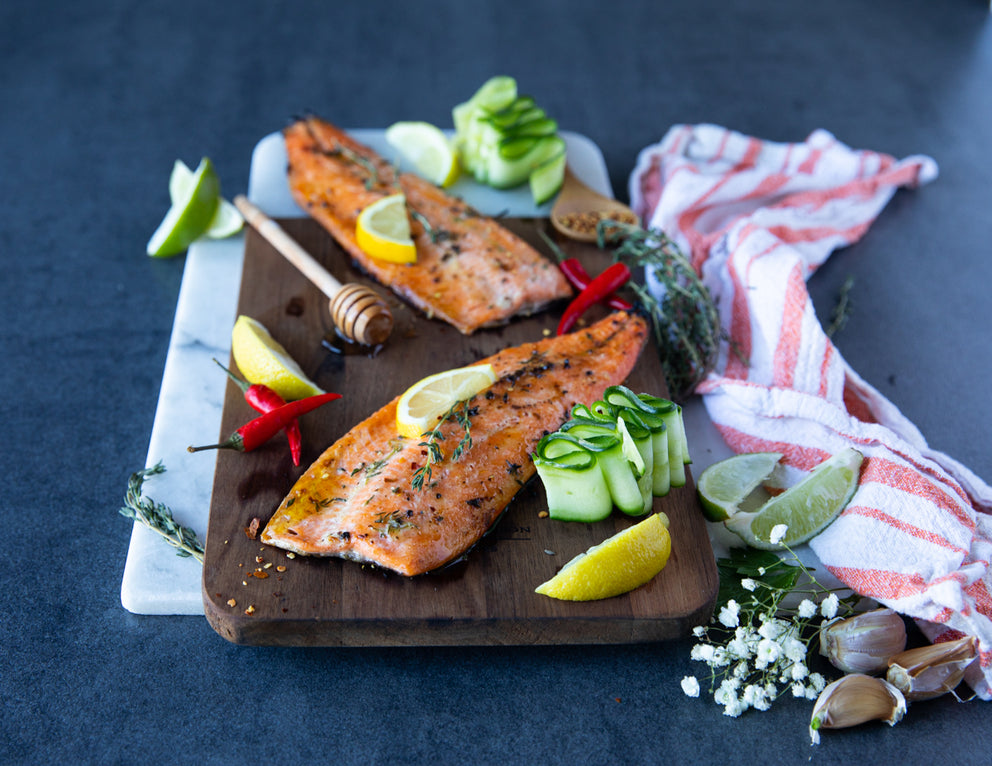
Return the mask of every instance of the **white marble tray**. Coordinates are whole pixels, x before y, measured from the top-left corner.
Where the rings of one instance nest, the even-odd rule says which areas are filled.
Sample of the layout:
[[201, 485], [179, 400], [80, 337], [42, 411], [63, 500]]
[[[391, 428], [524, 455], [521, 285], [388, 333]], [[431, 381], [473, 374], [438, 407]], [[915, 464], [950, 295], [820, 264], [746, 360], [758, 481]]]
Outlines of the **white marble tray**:
[[[148, 467], [162, 460], [167, 472], [146, 481], [144, 494], [171, 507], [177, 520], [193, 528], [202, 540], [205, 536], [215, 464], [209, 453], [188, 454], [187, 445], [212, 441], [219, 433], [226, 380], [211, 359], [228, 360], [230, 348], [230, 331], [235, 319], [245, 240], [243, 235], [220, 242], [196, 242], [188, 252], [146, 463]], [[136, 614], [202, 614], [201, 565], [193, 559], [178, 557], [172, 549], [139, 523], [134, 525], [121, 586], [121, 604]], [[272, 217], [302, 217], [303, 213], [290, 196], [286, 176], [286, 154], [281, 134], [273, 133], [259, 142], [252, 155], [248, 197]], [[526, 186], [502, 193], [461, 178], [450, 190], [484, 213], [522, 217], [548, 215], [550, 205], [535, 207]], [[565, 132], [570, 167], [578, 177], [602, 194], [613, 195], [603, 156], [596, 145], [583, 135]], [[686, 407], [686, 423], [696, 472], [730, 453], [710, 423], [700, 403], [695, 400]], [[385, 142], [382, 130], [352, 130], [354, 136], [392, 160], [395, 154]]]

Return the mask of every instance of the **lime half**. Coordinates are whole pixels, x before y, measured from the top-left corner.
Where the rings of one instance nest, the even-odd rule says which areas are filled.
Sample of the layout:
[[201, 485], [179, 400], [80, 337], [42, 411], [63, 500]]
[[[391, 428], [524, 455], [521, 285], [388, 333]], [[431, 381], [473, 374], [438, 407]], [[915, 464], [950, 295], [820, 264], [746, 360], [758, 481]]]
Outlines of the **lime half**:
[[[856, 450], [848, 447], [819, 465], [802, 481], [779, 495], [770, 499], [755, 512], [738, 512], [723, 522], [725, 526], [739, 536], [751, 547], [769, 550], [775, 550], [804, 543], [828, 527], [847, 505], [857, 489], [863, 456]], [[781, 524], [787, 528], [784, 535], [776, 535], [777, 542], [772, 542], [773, 530]]]
[[697, 491], [704, 514], [709, 521], [724, 521], [737, 513], [746, 499], [750, 498], [770, 476], [782, 457], [782, 453], [762, 452], [760, 453], [743, 453], [720, 461], [709, 466], [700, 474], [697, 484]]
[[[186, 250], [190, 244], [206, 232], [210, 225], [218, 208], [220, 191], [219, 179], [209, 158], [203, 158], [183, 194], [175, 200], [161, 223], [150, 239], [146, 248], [148, 255], [155, 257], [165, 257], [178, 254]], [[174, 185], [170, 177], [170, 194]]]

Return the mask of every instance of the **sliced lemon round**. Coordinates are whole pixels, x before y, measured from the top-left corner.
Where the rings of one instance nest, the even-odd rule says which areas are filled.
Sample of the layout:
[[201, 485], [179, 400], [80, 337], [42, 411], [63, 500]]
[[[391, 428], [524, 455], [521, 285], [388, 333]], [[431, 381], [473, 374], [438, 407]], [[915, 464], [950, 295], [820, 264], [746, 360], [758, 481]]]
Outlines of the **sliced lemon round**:
[[418, 175], [439, 186], [444, 187], [450, 186], [458, 177], [459, 167], [457, 156], [452, 143], [440, 128], [426, 122], [405, 121], [395, 123], [386, 130], [385, 138], [413, 167]]
[[232, 354], [239, 369], [250, 383], [266, 385], [288, 401], [324, 393], [303, 371], [282, 345], [276, 341], [262, 324], [250, 317], [241, 314], [237, 320], [232, 331]]
[[[839, 452], [819, 465], [799, 483], [770, 499], [754, 512], [739, 511], [724, 521], [725, 526], [739, 536], [751, 547], [769, 550], [776, 550], [802, 544], [821, 532], [833, 522], [850, 501], [858, 486], [862, 454], [851, 447]], [[787, 527], [784, 535], [772, 542], [772, 531], [781, 524]]]
[[405, 196], [401, 194], [385, 196], [364, 208], [359, 215], [356, 226], [356, 238], [358, 246], [371, 257], [398, 263], [411, 263], [416, 261], [416, 248], [411, 236], [409, 217], [407, 212]]
[[536, 593], [562, 600], [585, 601], [609, 598], [629, 592], [653, 579], [666, 566], [671, 550], [671, 540], [668, 530], [668, 518], [663, 514], [653, 514], [644, 520], [616, 534], [569, 561], [555, 576], [538, 587]]
[[[241, 214], [233, 204], [221, 197], [218, 202], [217, 210], [204, 235], [209, 239], [223, 239], [237, 233], [243, 228], [244, 220]], [[169, 184], [170, 200], [173, 205], [179, 200], [184, 199], [192, 185], [194, 173], [182, 160], [176, 160], [170, 178]]]
[[[703, 512], [707, 519], [714, 522], [726, 520], [741, 510], [741, 506], [760, 490], [762, 484], [770, 476], [782, 457], [782, 453], [762, 452], [760, 453], [742, 453], [710, 465], [700, 474], [697, 484], [697, 492]], [[762, 501], [767, 500], [769, 495], [765, 492], [761, 497]]]
[[432, 430], [440, 419], [457, 403], [471, 398], [496, 382], [496, 374], [491, 364], [481, 364], [450, 370], [423, 378], [405, 391], [398, 400], [396, 420], [400, 435], [410, 438], [417, 438]]
[[[183, 192], [175, 199], [166, 215], [148, 242], [146, 249], [149, 256], [164, 257], [175, 255], [184, 251], [209, 228], [219, 205], [220, 186], [218, 177], [209, 158], [203, 158], [185, 188], [180, 190], [177, 183], [177, 191]], [[173, 185], [170, 177], [170, 193]]]

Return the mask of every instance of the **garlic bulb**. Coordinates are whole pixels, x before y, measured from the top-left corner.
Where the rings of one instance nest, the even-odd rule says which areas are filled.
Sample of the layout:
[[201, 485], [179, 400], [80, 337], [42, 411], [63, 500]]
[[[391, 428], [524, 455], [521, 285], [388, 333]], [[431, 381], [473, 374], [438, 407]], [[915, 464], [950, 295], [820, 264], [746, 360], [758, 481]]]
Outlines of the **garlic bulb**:
[[819, 730], [845, 728], [876, 720], [885, 721], [891, 726], [901, 720], [906, 711], [906, 701], [900, 690], [885, 680], [863, 674], [850, 674], [828, 685], [819, 696], [813, 710], [810, 723], [810, 733], [813, 744], [819, 743]]
[[955, 689], [962, 679], [966, 669], [975, 659], [977, 654], [976, 641], [972, 635], [960, 639], [907, 650], [890, 658], [887, 680], [902, 691], [907, 700], [914, 701], [932, 699]]
[[903, 619], [890, 608], [882, 608], [843, 619], [834, 619], [820, 628], [820, 653], [828, 658], [833, 665], [846, 673], [883, 673], [887, 667], [889, 658], [905, 649], [906, 643], [906, 631]]

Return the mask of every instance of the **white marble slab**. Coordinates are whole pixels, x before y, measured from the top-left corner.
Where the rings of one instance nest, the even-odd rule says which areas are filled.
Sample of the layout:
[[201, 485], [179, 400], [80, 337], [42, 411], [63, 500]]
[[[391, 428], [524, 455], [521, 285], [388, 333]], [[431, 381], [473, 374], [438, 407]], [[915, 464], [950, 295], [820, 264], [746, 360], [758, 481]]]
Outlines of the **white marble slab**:
[[[231, 330], [235, 318], [245, 242], [242, 235], [228, 240], [197, 242], [188, 251], [146, 463], [148, 467], [162, 460], [167, 472], [146, 480], [145, 495], [170, 507], [178, 521], [193, 528], [202, 540], [205, 536], [216, 456], [212, 453], [187, 453], [187, 445], [213, 442], [219, 432], [226, 380], [211, 359], [228, 360]], [[134, 525], [122, 581], [121, 600], [124, 607], [137, 614], [202, 614], [201, 567], [195, 560], [177, 557], [173, 549], [139, 523]], [[272, 217], [295, 217], [304, 215], [289, 193], [286, 176], [286, 153], [281, 135], [276, 132], [262, 139], [253, 151], [247, 196]], [[549, 206], [534, 207], [527, 186], [501, 193], [462, 178], [450, 190], [484, 213], [517, 216], [547, 216]], [[601, 151], [586, 136], [564, 132], [573, 171], [587, 184], [604, 194], [613, 195]], [[392, 152], [380, 130], [352, 130], [351, 134], [392, 160]]]

